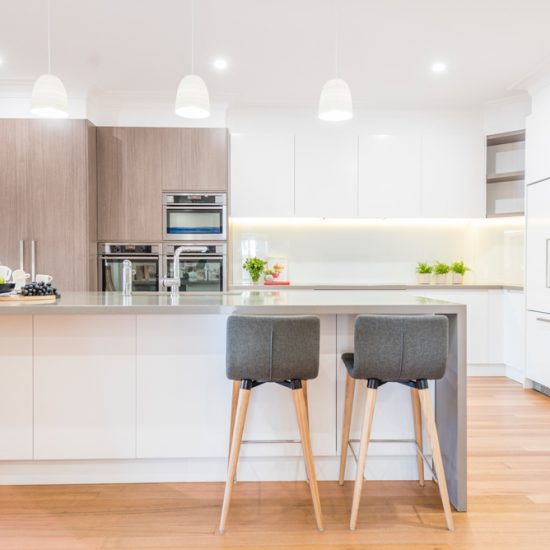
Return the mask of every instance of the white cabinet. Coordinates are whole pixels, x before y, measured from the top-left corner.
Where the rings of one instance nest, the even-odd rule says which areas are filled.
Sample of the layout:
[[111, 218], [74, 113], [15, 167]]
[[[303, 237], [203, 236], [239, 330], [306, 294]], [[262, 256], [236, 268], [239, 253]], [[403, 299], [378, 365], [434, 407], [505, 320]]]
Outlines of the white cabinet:
[[295, 215], [299, 217], [321, 217], [342, 218], [355, 217], [357, 213], [357, 160], [358, 136], [297, 135], [295, 141]]
[[485, 217], [484, 144], [481, 136], [454, 135], [424, 135], [422, 139], [422, 204], [421, 213], [423, 217], [436, 218], [460, 218]]
[[503, 361], [510, 369], [507, 374], [522, 383], [524, 382], [525, 366], [525, 296], [523, 291], [507, 290], [504, 294], [504, 316], [502, 344], [503, 348]]
[[363, 135], [359, 137], [358, 186], [358, 215], [363, 218], [406, 217], [418, 217], [421, 213], [421, 136], [391, 135]]
[[294, 135], [233, 134], [231, 138], [231, 215], [237, 217], [288, 217], [294, 215]]
[[550, 178], [550, 156], [547, 151], [550, 151], [550, 87], [540, 91], [533, 95], [532, 102], [532, 114], [526, 118], [526, 135], [525, 180], [528, 184], [545, 179]]
[[545, 386], [550, 387], [550, 315], [536, 312], [528, 311], [526, 319], [526, 348], [528, 352], [526, 355], [526, 377]]
[[[138, 458], [169, 457], [226, 457], [228, 448], [229, 415], [231, 406], [232, 384], [225, 376], [225, 343], [226, 317], [219, 315], [152, 316], [138, 316], [137, 453]], [[335, 453], [335, 328], [335, 316], [321, 318], [321, 365], [319, 377], [308, 384], [313, 451], [319, 455], [330, 455]], [[298, 439], [299, 435], [291, 391], [275, 384], [267, 384], [254, 389], [251, 396], [244, 434], [244, 439]], [[301, 447], [295, 444], [273, 445], [256, 444], [242, 447], [242, 456], [268, 456], [301, 455]]]
[[32, 398], [33, 394], [32, 323], [32, 316], [7, 315], [0, 317], [0, 460], [29, 460], [33, 458], [33, 407]]
[[541, 311], [550, 313], [550, 179], [532, 184], [527, 186], [526, 248], [526, 309]]
[[135, 317], [123, 315], [52, 315], [37, 315], [34, 319], [34, 459], [80, 459], [135, 458], [136, 391], [135, 374]]

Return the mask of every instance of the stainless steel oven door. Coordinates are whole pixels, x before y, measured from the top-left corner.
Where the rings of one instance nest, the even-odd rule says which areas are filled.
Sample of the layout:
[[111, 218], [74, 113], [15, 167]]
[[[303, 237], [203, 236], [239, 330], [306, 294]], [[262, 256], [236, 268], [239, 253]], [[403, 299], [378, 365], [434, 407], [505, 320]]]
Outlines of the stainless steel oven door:
[[226, 226], [227, 222], [226, 206], [212, 204], [207, 206], [191, 205], [172, 205], [166, 204], [163, 206], [164, 236], [164, 240], [199, 240], [203, 241], [208, 240], [226, 240], [227, 236]]
[[[196, 255], [188, 256], [182, 255], [180, 258], [180, 292], [220, 292], [225, 290], [226, 266], [226, 256], [212, 255]], [[173, 256], [165, 256], [165, 272], [169, 278], [173, 276]]]
[[104, 255], [99, 258], [100, 287], [102, 291], [122, 291], [122, 265], [124, 260], [129, 260], [132, 262], [133, 276], [133, 292], [158, 292], [160, 279], [160, 258], [157, 256], [138, 256], [126, 255], [122, 256]]

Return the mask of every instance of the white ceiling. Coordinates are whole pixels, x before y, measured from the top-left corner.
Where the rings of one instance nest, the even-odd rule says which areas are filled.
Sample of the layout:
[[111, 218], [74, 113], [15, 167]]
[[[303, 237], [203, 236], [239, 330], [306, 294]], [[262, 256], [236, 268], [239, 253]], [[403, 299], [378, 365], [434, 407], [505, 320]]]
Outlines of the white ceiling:
[[[550, 0], [338, 0], [340, 34], [340, 75], [349, 82], [355, 102], [377, 107], [463, 107], [509, 95], [514, 84], [546, 66], [550, 58]], [[323, 82], [334, 75], [335, 14], [334, 0], [196, 0], [196, 70], [207, 82], [213, 101], [232, 105], [316, 102]], [[174, 94], [180, 78], [190, 70], [190, 0], [52, 0], [52, 71], [65, 81], [69, 94], [88, 91]], [[46, 0], [0, 0], [0, 84], [28, 82], [30, 86], [37, 75], [46, 72]], [[448, 72], [435, 76], [429, 68], [436, 59], [448, 63]], [[211, 64], [217, 56], [226, 58], [230, 66], [224, 73], [216, 71]]]

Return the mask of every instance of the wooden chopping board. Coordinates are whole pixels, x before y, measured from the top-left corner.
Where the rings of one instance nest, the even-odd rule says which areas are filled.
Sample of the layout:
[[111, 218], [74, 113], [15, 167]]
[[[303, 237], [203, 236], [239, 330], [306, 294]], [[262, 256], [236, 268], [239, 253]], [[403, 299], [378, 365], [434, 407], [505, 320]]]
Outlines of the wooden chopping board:
[[8, 302], [25, 303], [29, 302], [30, 303], [38, 304], [55, 303], [56, 299], [56, 295], [36, 296], [8, 295], [0, 295], [0, 301]]

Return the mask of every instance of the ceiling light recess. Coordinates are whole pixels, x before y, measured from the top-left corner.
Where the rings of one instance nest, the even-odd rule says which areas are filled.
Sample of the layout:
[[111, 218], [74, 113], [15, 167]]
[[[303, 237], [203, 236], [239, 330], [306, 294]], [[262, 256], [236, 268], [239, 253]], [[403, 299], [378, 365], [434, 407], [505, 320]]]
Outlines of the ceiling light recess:
[[47, 9], [47, 30], [48, 42], [47, 46], [48, 52], [48, 73], [44, 74], [37, 78], [33, 87], [31, 101], [31, 113], [37, 116], [47, 118], [64, 118], [68, 117], [68, 97], [64, 86], [61, 80], [56, 76], [51, 73], [51, 35], [50, 12], [50, 0], [48, 0]]
[[193, 119], [202, 119], [210, 116], [210, 103], [208, 89], [203, 79], [199, 76], [194, 74], [194, 0], [191, 0], [191, 74], [186, 76], [181, 80], [177, 90], [175, 109], [176, 114], [184, 118]]
[[214, 60], [213, 65], [217, 70], [223, 70], [227, 69], [228, 65], [228, 63], [225, 59], [221, 58], [217, 58], [219, 59]]
[[442, 73], [446, 71], [447, 67], [445, 63], [440, 61], [433, 63], [432, 67], [431, 68], [434, 73]]

